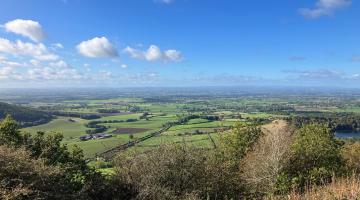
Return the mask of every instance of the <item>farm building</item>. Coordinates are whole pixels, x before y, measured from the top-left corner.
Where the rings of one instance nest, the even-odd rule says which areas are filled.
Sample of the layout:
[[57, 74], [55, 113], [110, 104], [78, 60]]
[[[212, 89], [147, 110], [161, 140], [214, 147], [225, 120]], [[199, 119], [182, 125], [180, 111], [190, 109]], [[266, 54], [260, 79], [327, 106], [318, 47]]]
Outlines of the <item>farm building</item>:
[[93, 139], [103, 139], [112, 137], [112, 135], [103, 133], [96, 133], [98, 134], [93, 134], [84, 136], [80, 136], [79, 139], [82, 141], [87, 141]]

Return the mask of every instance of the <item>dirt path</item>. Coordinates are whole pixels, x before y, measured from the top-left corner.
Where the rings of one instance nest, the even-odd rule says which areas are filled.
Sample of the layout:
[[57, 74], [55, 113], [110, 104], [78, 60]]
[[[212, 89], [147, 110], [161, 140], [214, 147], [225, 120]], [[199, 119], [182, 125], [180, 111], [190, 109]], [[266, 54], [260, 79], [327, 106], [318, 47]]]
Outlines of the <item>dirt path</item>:
[[288, 132], [289, 130], [288, 123], [284, 120], [275, 120], [270, 123], [262, 126], [261, 129], [265, 134], [269, 134], [280, 133]]

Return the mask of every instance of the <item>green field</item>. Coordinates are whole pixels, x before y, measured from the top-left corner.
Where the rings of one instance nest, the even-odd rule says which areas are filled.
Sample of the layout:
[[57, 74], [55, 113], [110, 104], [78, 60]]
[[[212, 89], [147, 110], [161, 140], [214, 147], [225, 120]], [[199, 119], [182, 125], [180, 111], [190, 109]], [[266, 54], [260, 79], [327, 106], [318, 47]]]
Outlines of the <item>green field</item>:
[[[196, 100], [191, 98], [185, 98], [181, 97], [176, 103], [170, 100], [164, 99], [155, 99], [119, 97], [120, 98], [98, 99], [85, 99], [60, 101], [55, 103], [47, 103], [35, 102], [30, 105], [37, 107], [44, 107], [53, 111], [67, 113], [90, 114], [99, 115], [100, 118], [89, 120], [73, 117], [62, 117], [58, 116], [50, 122], [39, 126], [33, 126], [22, 130], [33, 134], [40, 130], [48, 134], [52, 134], [55, 132], [61, 133], [65, 136], [63, 142], [71, 148], [76, 145], [83, 149], [86, 157], [93, 158], [98, 154], [107, 150], [145, 136], [162, 128], [166, 123], [175, 122], [185, 116], [192, 115], [206, 116], [207, 115], [218, 116], [222, 119], [213, 121], [203, 118], [197, 118], [189, 120], [185, 123], [172, 126], [169, 130], [136, 145], [134, 149], [149, 149], [165, 143], [183, 143], [196, 146], [200, 148], [212, 148], [214, 144], [211, 140], [216, 141], [220, 132], [228, 129], [240, 121], [246, 124], [246, 120], [250, 120], [260, 118], [268, 118], [272, 116], [280, 117], [264, 112], [240, 112], [235, 108], [240, 107], [262, 107], [270, 105], [279, 100], [275, 99], [268, 102], [258, 99], [217, 98], [217, 99]], [[112, 138], [102, 139], [95, 139], [87, 141], [81, 141], [78, 137], [87, 135], [86, 131], [95, 129], [86, 127], [89, 122], [95, 122], [100, 126], [107, 127], [102, 133], [112, 134]], [[119, 113], [98, 113], [102, 109], [108, 109], [117, 110]], [[142, 116], [146, 113], [146, 117]]]
[[23, 129], [23, 131], [29, 132], [31, 133], [35, 133], [38, 131], [42, 131], [48, 133], [46, 134], [51, 134], [51, 132], [57, 132], [63, 134], [65, 140], [72, 140], [77, 138], [80, 136], [85, 134], [85, 132], [88, 128], [84, 127], [87, 122], [87, 120], [77, 118], [57, 117], [57, 118], [46, 124]]

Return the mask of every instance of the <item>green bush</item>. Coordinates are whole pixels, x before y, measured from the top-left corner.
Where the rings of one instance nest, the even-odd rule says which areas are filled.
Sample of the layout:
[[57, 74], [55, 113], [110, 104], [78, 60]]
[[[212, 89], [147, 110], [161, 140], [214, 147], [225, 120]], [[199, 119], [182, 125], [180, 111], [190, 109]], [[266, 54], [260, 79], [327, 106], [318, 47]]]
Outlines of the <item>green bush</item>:
[[[291, 189], [297, 188], [302, 189], [307, 185], [312, 184], [320, 184], [329, 182], [333, 173], [338, 174], [342, 172], [343, 165], [340, 153], [341, 146], [329, 129], [325, 126], [317, 124], [309, 124], [311, 125], [306, 125], [296, 131], [294, 140], [290, 148], [290, 159], [282, 175], [278, 177], [278, 183], [276, 187], [282, 190], [277, 192], [285, 192]], [[289, 187], [284, 188], [285, 184]]]
[[8, 117], [0, 123], [0, 199], [128, 199], [133, 196], [131, 188], [117, 180], [107, 179], [93, 169], [87, 166], [82, 150], [76, 147], [70, 152], [66, 146], [62, 144], [62, 135], [58, 134], [53, 134], [45, 137], [44, 133], [41, 132], [34, 136], [27, 134], [21, 134], [15, 121]]

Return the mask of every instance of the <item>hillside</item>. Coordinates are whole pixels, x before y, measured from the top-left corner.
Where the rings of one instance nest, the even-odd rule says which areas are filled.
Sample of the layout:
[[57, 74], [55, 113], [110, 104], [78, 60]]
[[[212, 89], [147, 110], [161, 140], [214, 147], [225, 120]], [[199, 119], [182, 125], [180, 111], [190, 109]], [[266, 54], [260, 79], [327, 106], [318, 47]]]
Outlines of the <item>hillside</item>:
[[12, 116], [20, 125], [20, 126], [24, 127], [37, 125], [49, 122], [52, 118], [52, 116], [51, 115], [44, 112], [40, 111], [34, 109], [21, 106], [9, 104], [1, 102], [0, 103], [0, 119], [1, 119], [5, 118], [8, 114]]

